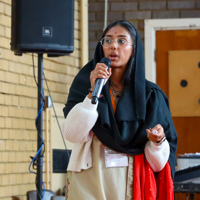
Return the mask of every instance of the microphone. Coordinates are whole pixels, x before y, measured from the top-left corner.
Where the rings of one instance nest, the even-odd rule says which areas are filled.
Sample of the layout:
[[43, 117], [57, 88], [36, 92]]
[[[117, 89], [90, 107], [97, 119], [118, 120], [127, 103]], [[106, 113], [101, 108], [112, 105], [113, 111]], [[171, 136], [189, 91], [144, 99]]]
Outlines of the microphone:
[[[91, 103], [94, 104], [96, 104], [99, 98], [103, 87], [105, 82], [105, 79], [100, 78], [99, 77], [96, 81], [92, 95], [92, 99]], [[109, 58], [105, 57], [101, 59], [100, 62], [100, 63], [104, 63], [108, 68], [106, 69], [109, 69], [111, 64], [111, 60]]]

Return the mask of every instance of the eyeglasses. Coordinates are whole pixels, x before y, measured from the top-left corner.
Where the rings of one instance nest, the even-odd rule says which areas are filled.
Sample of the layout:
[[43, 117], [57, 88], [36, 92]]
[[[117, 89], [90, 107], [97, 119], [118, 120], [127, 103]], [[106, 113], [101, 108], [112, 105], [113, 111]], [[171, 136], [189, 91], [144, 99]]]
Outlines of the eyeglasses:
[[[107, 48], [113, 45], [113, 43], [115, 40], [114, 40], [109, 37], [105, 37], [100, 40], [101, 45], [105, 48]], [[119, 39], [115, 39], [117, 40], [117, 45], [122, 48], [126, 47], [128, 45], [132, 46], [132, 43], [126, 41], [126, 39], [122, 38], [117, 38]]]

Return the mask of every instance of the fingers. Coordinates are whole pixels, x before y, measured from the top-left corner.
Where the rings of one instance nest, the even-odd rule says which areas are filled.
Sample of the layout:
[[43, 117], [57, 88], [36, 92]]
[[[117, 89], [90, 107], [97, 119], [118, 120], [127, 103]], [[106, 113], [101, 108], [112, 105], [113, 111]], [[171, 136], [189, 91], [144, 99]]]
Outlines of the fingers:
[[103, 63], [97, 63], [96, 67], [95, 68], [91, 73], [90, 76], [91, 87], [93, 90], [95, 83], [96, 79], [101, 78], [106, 80], [106, 82], [109, 78], [111, 74], [111, 68], [110, 68], [107, 70], [108, 67]]
[[106, 69], [108, 68], [105, 64], [101, 63], [97, 63], [97, 64], [94, 70], [94, 74], [99, 78], [103, 78], [104, 79], [108, 78], [109, 74], [109, 71]]
[[159, 124], [156, 125], [156, 126], [152, 128], [146, 129], [147, 135], [147, 136], [149, 139], [150, 140], [153, 142], [160, 142], [158, 141], [162, 140], [163, 137], [165, 137], [164, 131], [163, 127]]

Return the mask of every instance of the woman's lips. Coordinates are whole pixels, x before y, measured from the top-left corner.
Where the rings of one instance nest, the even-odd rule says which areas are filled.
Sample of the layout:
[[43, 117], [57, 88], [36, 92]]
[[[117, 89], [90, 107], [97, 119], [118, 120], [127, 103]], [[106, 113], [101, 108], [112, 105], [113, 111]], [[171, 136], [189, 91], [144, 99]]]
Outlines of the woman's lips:
[[113, 61], [117, 60], [118, 59], [118, 55], [114, 54], [113, 54], [109, 56], [110, 60]]

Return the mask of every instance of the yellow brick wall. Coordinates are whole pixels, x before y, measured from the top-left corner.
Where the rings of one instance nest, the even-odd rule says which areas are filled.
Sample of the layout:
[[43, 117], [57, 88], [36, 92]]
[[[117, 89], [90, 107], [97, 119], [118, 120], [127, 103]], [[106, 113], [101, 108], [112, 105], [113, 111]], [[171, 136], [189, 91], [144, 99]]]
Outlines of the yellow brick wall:
[[[35, 155], [37, 150], [37, 132], [35, 126], [35, 119], [37, 115], [37, 88], [33, 77], [32, 54], [23, 54], [23, 56], [15, 56], [13, 52], [10, 50], [11, 28], [11, 0], [0, 0], [0, 200], [14, 200], [12, 199], [22, 200], [26, 200], [26, 191], [31, 190], [35, 190], [35, 175], [29, 172], [28, 168], [31, 160], [30, 157]], [[69, 88], [74, 77], [80, 69], [81, 56], [80, 53], [80, 37], [81, 33], [80, 28], [80, 0], [75, 0], [74, 42], [75, 50], [70, 56], [65, 56], [53, 58], [50, 58], [44, 55], [44, 71], [52, 96], [54, 102], [64, 104], [66, 101]], [[48, 185], [46, 182], [47, 173], [45, 163], [45, 158], [44, 156], [43, 179], [45, 184]], [[34, 54], [35, 73], [37, 77], [37, 54]], [[47, 88], [44, 81], [45, 96], [48, 96]], [[44, 129], [45, 127], [45, 112], [43, 116], [44, 120]]]

